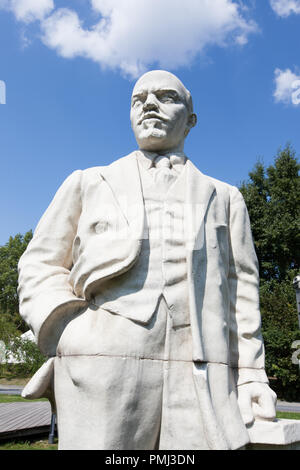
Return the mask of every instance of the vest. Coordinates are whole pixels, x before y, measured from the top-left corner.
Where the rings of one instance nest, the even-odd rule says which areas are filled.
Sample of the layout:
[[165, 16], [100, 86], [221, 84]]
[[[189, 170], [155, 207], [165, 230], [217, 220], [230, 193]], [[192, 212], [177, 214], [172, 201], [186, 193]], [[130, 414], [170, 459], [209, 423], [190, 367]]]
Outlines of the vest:
[[108, 280], [101, 288], [101, 292], [95, 299], [95, 304], [106, 310], [130, 318], [130, 313], [134, 308], [135, 316], [142, 323], [148, 323], [153, 315], [160, 299], [164, 296], [172, 320], [173, 326], [178, 327], [190, 324], [188, 302], [186, 251], [184, 232], [184, 207], [186, 188], [186, 166], [170, 187], [167, 194], [159, 194], [156, 187], [152, 175], [139, 163], [140, 174], [145, 208], [145, 216], [144, 237], [142, 243], [141, 252], [134, 266], [128, 271], [115, 278]]

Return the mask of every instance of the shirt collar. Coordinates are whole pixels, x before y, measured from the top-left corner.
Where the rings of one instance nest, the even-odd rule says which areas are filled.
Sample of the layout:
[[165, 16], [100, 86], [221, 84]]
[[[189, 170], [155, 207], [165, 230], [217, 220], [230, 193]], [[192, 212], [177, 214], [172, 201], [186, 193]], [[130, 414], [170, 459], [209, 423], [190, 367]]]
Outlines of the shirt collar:
[[171, 152], [163, 153], [151, 152], [143, 150], [140, 149], [137, 153], [138, 162], [146, 169], [148, 170], [149, 169], [153, 166], [153, 162], [157, 156], [159, 156], [163, 155], [169, 157], [172, 155], [175, 155], [179, 157], [185, 157], [186, 161], [188, 159], [184, 153], [185, 152]]

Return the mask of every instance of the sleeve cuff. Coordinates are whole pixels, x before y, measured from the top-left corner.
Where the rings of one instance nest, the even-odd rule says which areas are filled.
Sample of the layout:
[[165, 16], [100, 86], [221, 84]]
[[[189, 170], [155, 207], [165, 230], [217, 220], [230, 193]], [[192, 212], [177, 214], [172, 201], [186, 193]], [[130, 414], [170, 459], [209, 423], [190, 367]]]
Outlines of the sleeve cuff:
[[236, 385], [239, 386], [247, 383], [254, 382], [269, 383], [269, 381], [265, 371], [265, 369], [245, 368], [238, 368], [234, 369], [234, 374]]

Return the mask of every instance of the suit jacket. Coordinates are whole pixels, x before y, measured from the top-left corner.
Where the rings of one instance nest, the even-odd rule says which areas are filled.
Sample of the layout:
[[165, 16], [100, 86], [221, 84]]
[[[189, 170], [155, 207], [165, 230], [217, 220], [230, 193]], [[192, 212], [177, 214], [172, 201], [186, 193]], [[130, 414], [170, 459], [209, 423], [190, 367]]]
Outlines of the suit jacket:
[[[66, 324], [78, 309], [85, 308], [99, 292], [103, 281], [127, 271], [138, 258], [144, 233], [144, 207], [136, 151], [107, 166], [75, 171], [63, 183], [37, 226], [33, 237], [19, 263], [19, 282], [20, 312], [35, 334], [40, 348], [45, 355], [55, 356], [57, 342]], [[242, 196], [237, 188], [204, 175], [188, 159], [187, 164], [187, 188], [185, 210], [185, 231], [187, 239], [187, 258], [190, 316], [193, 339], [193, 359], [196, 365], [195, 373], [196, 381], [201, 382], [201, 364], [210, 364], [210, 374], [216, 384], [201, 399], [209, 403], [213, 394], [219, 401], [219, 409], [225, 408], [225, 397], [218, 399], [218, 380], [230, 369], [236, 385], [254, 381], [267, 382], [264, 366], [264, 349], [260, 329], [258, 264], [253, 244], [248, 213]], [[231, 387], [227, 384], [226, 396], [229, 422], [234, 407], [230, 401]], [[126, 317], [146, 323], [148, 318], [140, 318], [134, 308]], [[236, 437], [238, 426], [242, 425], [240, 420], [231, 435]], [[220, 419], [224, 421], [224, 412]], [[209, 409], [207, 404], [202, 408]], [[238, 446], [236, 442], [231, 447]]]
[[[124, 272], [134, 264], [140, 252], [144, 226], [144, 211], [142, 191], [135, 152], [105, 167], [98, 167], [73, 172], [61, 186], [39, 223], [33, 237], [19, 263], [19, 283], [20, 313], [36, 335], [41, 350], [47, 355], [55, 355], [55, 332], [74, 311], [85, 306], [101, 288], [101, 282]], [[258, 288], [259, 278], [257, 260], [253, 244], [248, 214], [243, 198], [237, 188], [204, 175], [188, 160], [186, 164], [188, 168], [185, 216], [191, 323], [193, 328], [194, 360], [198, 361], [227, 364], [239, 370], [240, 383], [244, 375], [265, 381], [263, 344], [260, 331], [259, 293]], [[132, 319], [147, 322], [147, 318], [139, 319], [134, 311]]]

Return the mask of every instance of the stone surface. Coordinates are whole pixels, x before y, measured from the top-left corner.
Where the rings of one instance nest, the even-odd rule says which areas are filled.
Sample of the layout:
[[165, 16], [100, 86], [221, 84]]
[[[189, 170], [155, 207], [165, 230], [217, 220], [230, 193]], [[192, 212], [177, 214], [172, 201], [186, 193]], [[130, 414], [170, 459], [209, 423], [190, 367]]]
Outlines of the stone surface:
[[25, 397], [52, 396], [49, 389], [54, 387], [61, 449], [236, 449], [246, 445], [250, 439], [245, 427], [257, 417], [273, 419], [275, 415], [275, 395], [269, 387], [264, 368], [264, 351], [260, 328], [258, 263], [254, 249], [246, 205], [237, 188], [202, 174], [184, 153], [185, 138], [197, 122], [190, 93], [176, 76], [164, 71], [152, 71], [142, 76], [133, 88], [130, 119], [139, 149], [107, 166], [75, 171], [62, 185], [38, 225], [31, 241], [19, 264], [20, 312], [35, 334], [39, 347], [50, 359], [22, 392]]
[[278, 449], [279, 450], [300, 450], [300, 420], [279, 419], [273, 422], [256, 421], [252, 426], [248, 428], [250, 439], [249, 449], [266, 450]]

